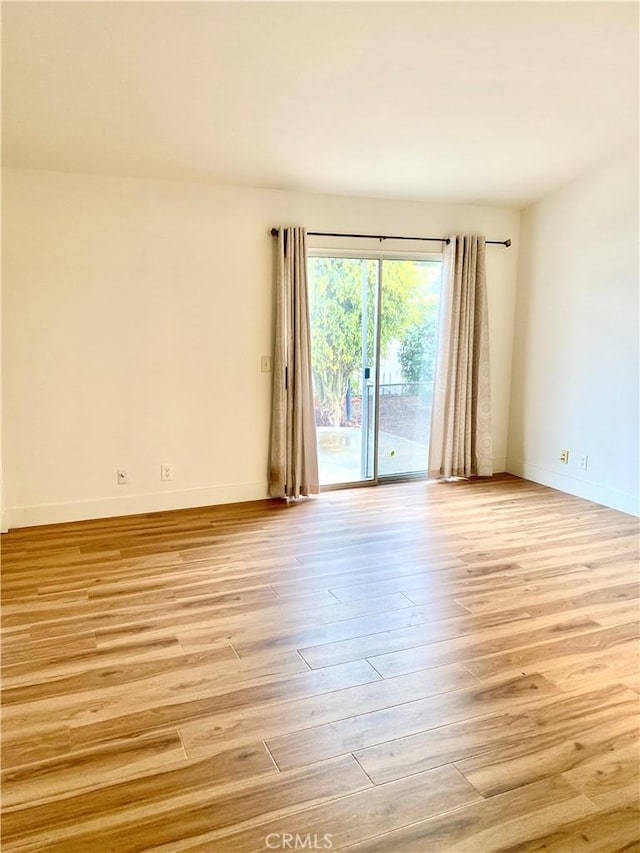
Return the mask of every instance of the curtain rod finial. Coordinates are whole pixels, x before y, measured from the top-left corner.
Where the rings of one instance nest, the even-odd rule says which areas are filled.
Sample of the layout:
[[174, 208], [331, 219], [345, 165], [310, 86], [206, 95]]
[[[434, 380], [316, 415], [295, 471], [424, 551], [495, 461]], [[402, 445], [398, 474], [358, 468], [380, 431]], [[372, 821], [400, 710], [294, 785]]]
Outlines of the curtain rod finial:
[[512, 244], [512, 242], [510, 238], [505, 241], [505, 247], [509, 248]]
[[273, 228], [270, 230], [270, 234], [273, 238], [274, 237], [278, 236], [279, 232], [279, 229], [275, 228]]

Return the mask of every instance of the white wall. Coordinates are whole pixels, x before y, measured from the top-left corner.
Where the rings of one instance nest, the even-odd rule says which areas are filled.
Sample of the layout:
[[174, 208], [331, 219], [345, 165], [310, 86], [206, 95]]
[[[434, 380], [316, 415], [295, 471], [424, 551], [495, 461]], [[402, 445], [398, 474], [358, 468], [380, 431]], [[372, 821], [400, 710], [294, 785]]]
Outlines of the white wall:
[[[260, 356], [272, 352], [273, 241], [267, 231], [276, 224], [303, 224], [317, 230], [435, 235], [451, 232], [480, 232], [493, 239], [513, 238], [515, 248], [487, 247], [491, 330], [495, 468], [505, 468], [519, 213], [511, 209], [385, 201], [25, 170], [7, 170], [4, 177], [4, 456], [8, 525], [16, 526], [266, 497], [271, 375], [260, 373]], [[175, 480], [161, 484], [158, 472], [163, 461], [174, 465]], [[117, 486], [116, 468], [129, 469], [130, 485]], [[384, 248], [424, 250], [424, 245], [388, 244]]]
[[[8, 532], [8, 521], [5, 510], [4, 484], [3, 467], [2, 442], [2, 372], [0, 369], [0, 533]], [[2, 351], [2, 277], [0, 274], [0, 354]], [[1, 173], [0, 175], [0, 194], [1, 192]]]
[[[638, 159], [635, 147], [609, 163], [523, 211], [515, 335], [508, 459], [508, 470], [522, 476], [630, 513], [638, 513], [638, 388]], [[558, 461], [561, 448], [570, 450], [568, 466]], [[588, 470], [579, 469], [579, 456], [588, 455]]]

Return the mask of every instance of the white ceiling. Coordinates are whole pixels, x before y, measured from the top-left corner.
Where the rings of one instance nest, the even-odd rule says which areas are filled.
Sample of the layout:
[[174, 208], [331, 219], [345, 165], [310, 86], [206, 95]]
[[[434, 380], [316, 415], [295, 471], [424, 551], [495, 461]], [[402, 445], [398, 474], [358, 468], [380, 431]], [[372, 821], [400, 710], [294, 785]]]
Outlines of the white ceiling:
[[638, 4], [601, 2], [229, 3], [7, 2], [3, 3], [3, 153], [6, 166], [170, 178], [353, 195], [473, 202], [522, 204], [538, 198], [609, 157], [634, 138], [638, 125]]

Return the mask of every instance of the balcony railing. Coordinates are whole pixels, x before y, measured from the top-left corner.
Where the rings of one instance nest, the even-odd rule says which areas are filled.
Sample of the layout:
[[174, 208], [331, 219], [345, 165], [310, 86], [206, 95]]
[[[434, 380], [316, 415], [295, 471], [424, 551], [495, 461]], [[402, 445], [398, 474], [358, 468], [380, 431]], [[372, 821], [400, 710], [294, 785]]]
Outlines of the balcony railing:
[[420, 381], [418, 382], [384, 383], [380, 383], [380, 395], [383, 396], [393, 395], [398, 396], [418, 396], [423, 398], [431, 394], [433, 381]]

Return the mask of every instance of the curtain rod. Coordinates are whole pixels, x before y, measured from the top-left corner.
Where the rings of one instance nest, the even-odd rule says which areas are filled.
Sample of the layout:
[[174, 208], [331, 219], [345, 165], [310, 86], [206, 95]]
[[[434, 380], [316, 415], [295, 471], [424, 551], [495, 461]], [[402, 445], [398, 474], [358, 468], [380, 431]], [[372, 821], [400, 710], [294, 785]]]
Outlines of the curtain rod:
[[[381, 242], [385, 240], [406, 240], [415, 241], [438, 242], [449, 244], [450, 239], [445, 237], [421, 237], [389, 235], [354, 234], [348, 233], [325, 232], [308, 231], [307, 235], [312, 236], [343, 237], [356, 238], [376, 239]], [[503, 241], [491, 240], [485, 240], [487, 244], [503, 245], [508, 248], [512, 245], [510, 238]], [[277, 236], [279, 232], [279, 228], [271, 228], [271, 236]]]

